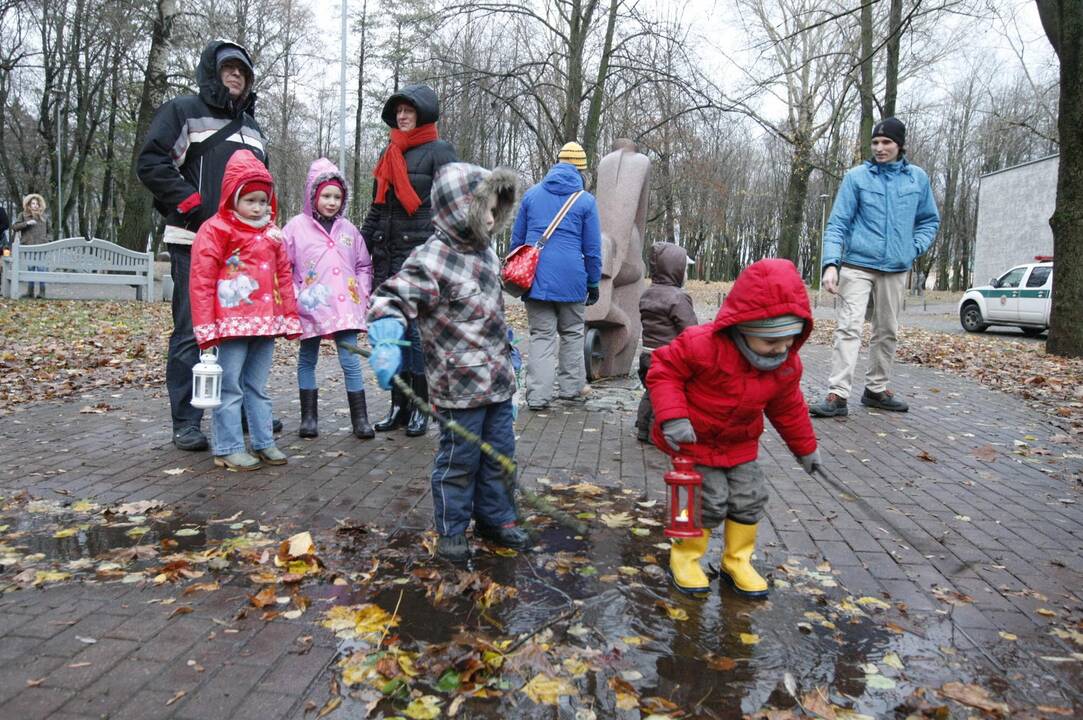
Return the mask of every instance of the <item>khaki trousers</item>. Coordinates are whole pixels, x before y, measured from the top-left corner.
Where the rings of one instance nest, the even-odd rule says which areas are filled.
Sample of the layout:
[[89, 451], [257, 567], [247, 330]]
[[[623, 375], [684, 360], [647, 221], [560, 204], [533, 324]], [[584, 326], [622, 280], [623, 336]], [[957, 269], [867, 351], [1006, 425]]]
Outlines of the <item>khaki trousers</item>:
[[845, 399], [850, 397], [854, 372], [860, 349], [863, 326], [870, 297], [872, 301], [871, 323], [872, 329], [864, 388], [872, 392], [882, 392], [887, 388], [893, 368], [897, 341], [898, 320], [905, 282], [905, 272], [892, 273], [842, 266], [839, 273], [838, 307], [836, 315], [837, 328], [835, 333], [828, 392]]

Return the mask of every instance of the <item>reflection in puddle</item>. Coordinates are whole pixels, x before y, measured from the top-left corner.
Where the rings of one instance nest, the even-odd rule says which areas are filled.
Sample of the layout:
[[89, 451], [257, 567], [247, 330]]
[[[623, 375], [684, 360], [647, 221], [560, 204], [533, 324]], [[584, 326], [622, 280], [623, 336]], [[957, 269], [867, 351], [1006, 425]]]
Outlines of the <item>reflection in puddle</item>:
[[[399, 534], [382, 547], [356, 545], [333, 552], [330, 566], [345, 574], [369, 568], [374, 558], [380, 558], [380, 570], [367, 597], [352, 593], [349, 603], [376, 603], [389, 614], [397, 609], [398, 626], [378, 644], [353, 638], [340, 646], [349, 692], [345, 706], [360, 717], [401, 714], [424, 696], [472, 718], [641, 717], [653, 713], [660, 717], [740, 718], [768, 707], [798, 710], [797, 699], [830, 703], [839, 717], [884, 717], [898, 709], [942, 706], [946, 702], [928, 690], [949, 681], [970, 682], [1007, 694], [1012, 688], [955, 651], [950, 621], [941, 616], [911, 618], [904, 607], [882, 599], [851, 597], [824, 565], [814, 569], [793, 559], [774, 572], [777, 583], [768, 601], [746, 600], [713, 582], [711, 594], [701, 601], [670, 590], [660, 566], [667, 561], [660, 530], [639, 538], [622, 529], [594, 528], [588, 538], [571, 539], [561, 527], [542, 528], [534, 552], [507, 558], [482, 549], [464, 569], [429, 560], [422, 537]], [[515, 589], [516, 595], [484, 609], [467, 596], [447, 597], [434, 606], [434, 590], [472, 573]], [[490, 647], [504, 648], [503, 666], [472, 673], [473, 684], [449, 685], [448, 675], [476, 665]], [[391, 677], [370, 670], [404, 655], [420, 667], [428, 662], [433, 675], [402, 675], [392, 661]], [[558, 684], [558, 693], [535, 702], [523, 695], [541, 676]], [[428, 568], [419, 580], [410, 573], [420, 567]]]

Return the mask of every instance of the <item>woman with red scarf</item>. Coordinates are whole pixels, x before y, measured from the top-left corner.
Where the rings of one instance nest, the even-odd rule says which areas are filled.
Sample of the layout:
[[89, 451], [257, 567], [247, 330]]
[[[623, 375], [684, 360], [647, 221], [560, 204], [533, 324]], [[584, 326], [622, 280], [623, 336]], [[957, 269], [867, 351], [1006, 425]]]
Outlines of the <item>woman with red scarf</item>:
[[[374, 288], [398, 272], [413, 249], [427, 240], [432, 233], [430, 194], [434, 178], [442, 165], [458, 161], [453, 146], [439, 138], [436, 123], [439, 117], [439, 101], [433, 89], [426, 85], [409, 85], [391, 96], [385, 104], [381, 117], [391, 128], [390, 142], [374, 169], [373, 201], [361, 229], [373, 261]], [[428, 418], [411, 406], [392, 384], [392, 402], [388, 415], [372, 426], [378, 431], [386, 431], [405, 426], [407, 436], [420, 436], [427, 432]], [[413, 345], [404, 353], [402, 371], [415, 393], [427, 400], [428, 392], [419, 335], [412, 321], [406, 332]]]

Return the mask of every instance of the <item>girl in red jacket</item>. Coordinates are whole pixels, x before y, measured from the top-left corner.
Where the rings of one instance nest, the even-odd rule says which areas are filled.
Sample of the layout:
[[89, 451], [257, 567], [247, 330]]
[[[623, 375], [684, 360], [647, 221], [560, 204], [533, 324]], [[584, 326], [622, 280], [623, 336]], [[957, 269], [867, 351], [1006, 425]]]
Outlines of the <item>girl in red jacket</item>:
[[724, 549], [720, 572], [741, 596], [766, 597], [768, 584], [751, 565], [758, 525], [768, 497], [762, 470], [756, 461], [765, 413], [805, 470], [811, 474], [820, 465], [817, 443], [800, 386], [802, 365], [797, 352], [812, 330], [812, 318], [806, 290], [794, 265], [787, 260], [767, 259], [752, 264], [740, 274], [714, 322], [687, 329], [668, 345], [655, 350], [646, 380], [655, 414], [652, 439], [665, 453], [692, 458], [702, 476], [702, 537], [673, 542], [670, 558], [671, 581], [678, 590], [692, 594], [708, 592], [710, 583], [698, 562], [707, 550], [711, 530], [724, 522]]
[[[261, 467], [261, 461], [271, 465], [285, 465], [288, 457], [275, 446], [272, 431], [271, 401], [266, 389], [276, 335], [297, 339], [301, 331], [293, 289], [291, 265], [281, 241], [282, 235], [273, 222], [277, 209], [272, 177], [262, 163], [248, 150], [236, 151], [226, 165], [218, 213], [201, 225], [193, 245], [189, 289], [194, 335], [201, 350], [218, 347], [218, 360], [223, 370], [221, 405], [213, 411], [213, 448], [216, 465], [237, 470], [252, 470]], [[246, 451], [241, 422], [242, 403], [247, 416], [254, 456]]]

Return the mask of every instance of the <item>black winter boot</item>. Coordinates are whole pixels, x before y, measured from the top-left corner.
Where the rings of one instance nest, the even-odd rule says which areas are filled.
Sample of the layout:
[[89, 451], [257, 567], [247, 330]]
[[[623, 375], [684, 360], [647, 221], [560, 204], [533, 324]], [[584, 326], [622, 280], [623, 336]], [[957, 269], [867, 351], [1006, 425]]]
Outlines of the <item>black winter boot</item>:
[[299, 394], [301, 418], [298, 433], [301, 438], [314, 438], [318, 436], [318, 389], [300, 389]]
[[[425, 435], [427, 433], [429, 418], [415, 405], [411, 404], [411, 410], [405, 434], [409, 437], [416, 437]], [[411, 386], [415, 395], [427, 404], [429, 397], [426, 376], [423, 374], [412, 375]]]
[[[402, 427], [406, 424], [409, 413], [409, 404], [396, 385], [392, 382], [391, 391], [391, 405], [387, 414], [384, 419], [379, 421], [373, 425], [374, 430], [381, 432], [391, 431]], [[406, 377], [402, 375], [398, 377]]]
[[353, 432], [355, 436], [361, 439], [371, 439], [375, 437], [375, 432], [368, 419], [365, 392], [363, 391], [347, 392], [347, 395]]

